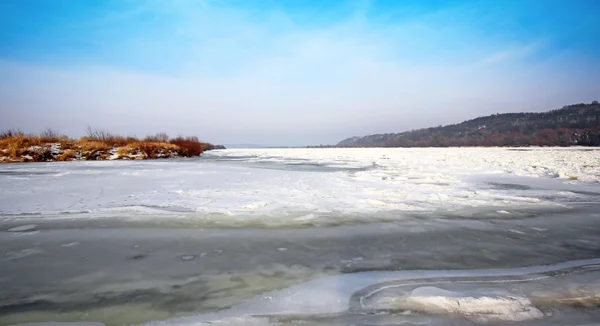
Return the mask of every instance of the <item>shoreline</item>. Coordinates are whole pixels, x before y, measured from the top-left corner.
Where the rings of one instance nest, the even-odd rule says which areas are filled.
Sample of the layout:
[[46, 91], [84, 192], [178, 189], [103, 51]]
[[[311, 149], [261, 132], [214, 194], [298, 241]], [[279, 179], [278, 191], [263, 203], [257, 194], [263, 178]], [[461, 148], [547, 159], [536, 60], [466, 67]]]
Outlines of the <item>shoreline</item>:
[[[42, 145], [30, 146], [22, 150], [22, 154], [16, 157], [8, 155], [10, 149], [0, 147], [0, 164], [21, 163], [36, 163], [79, 161], [103, 161], [126, 160], [148, 160], [174, 158], [199, 157], [206, 151], [228, 149], [222, 145], [213, 145], [209, 143], [202, 143], [203, 151], [196, 155], [189, 155], [186, 150], [168, 143], [148, 143], [141, 146], [115, 146], [108, 149], [87, 149], [83, 146], [71, 144], [64, 149], [59, 141], [54, 143], [46, 143]], [[496, 148], [517, 151], [529, 151], [539, 149], [560, 149], [565, 150], [600, 151], [600, 147], [594, 146], [570, 145], [572, 146], [459, 146], [437, 147], [428, 146], [424, 147], [383, 147], [373, 146], [363, 147], [329, 146], [288, 147], [266, 148], [247, 148], [248, 150], [263, 149], [366, 149], [407, 149], [411, 150], [436, 148], [441, 149], [485, 149]], [[235, 150], [242, 150], [246, 148], [231, 148]]]
[[[13, 157], [6, 155], [0, 157], [0, 163], [20, 163], [43, 162], [91, 161], [116, 160], [139, 160], [186, 157], [182, 154], [180, 149], [173, 146], [155, 145], [151, 152], [140, 146], [113, 147], [109, 149], [86, 149], [82, 146], [71, 146], [67, 149], [63, 149], [60, 143], [49, 143], [42, 145], [28, 147], [22, 154]], [[6, 153], [6, 148], [2, 152]]]
[[201, 142], [195, 137], [178, 137], [170, 140], [168, 136], [160, 137], [148, 137], [142, 140], [132, 137], [125, 138], [117, 136], [97, 137], [86, 137], [76, 140], [65, 137], [41, 137], [17, 135], [0, 138], [0, 163], [54, 162], [75, 161], [131, 160], [142, 160], [166, 158], [175, 158], [199, 156], [205, 151], [215, 149], [223, 149], [224, 146]]

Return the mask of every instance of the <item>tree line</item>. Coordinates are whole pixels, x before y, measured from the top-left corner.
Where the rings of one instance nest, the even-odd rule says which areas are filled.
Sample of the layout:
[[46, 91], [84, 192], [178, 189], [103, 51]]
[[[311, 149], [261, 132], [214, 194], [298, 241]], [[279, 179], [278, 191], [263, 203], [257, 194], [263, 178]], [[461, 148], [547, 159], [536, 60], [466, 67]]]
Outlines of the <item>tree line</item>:
[[600, 146], [600, 105], [595, 101], [589, 104], [584, 103], [566, 106], [560, 109], [539, 113], [516, 113], [496, 114], [478, 118], [451, 125], [421, 129], [400, 133], [372, 135], [360, 138], [353, 138], [340, 142], [337, 146], [348, 147], [438, 147], [463, 146]]

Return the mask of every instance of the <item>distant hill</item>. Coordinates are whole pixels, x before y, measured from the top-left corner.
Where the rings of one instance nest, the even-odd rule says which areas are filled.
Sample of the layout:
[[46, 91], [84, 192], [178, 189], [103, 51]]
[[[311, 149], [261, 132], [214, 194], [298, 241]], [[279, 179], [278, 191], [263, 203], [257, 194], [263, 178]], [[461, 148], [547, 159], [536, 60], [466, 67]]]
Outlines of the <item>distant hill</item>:
[[600, 104], [595, 101], [589, 104], [578, 104], [566, 106], [560, 109], [539, 113], [513, 113], [497, 114], [473, 119], [456, 124], [415, 130], [399, 133], [377, 134], [360, 137], [351, 137], [338, 143], [337, 147], [436, 147], [459, 146], [569, 146], [577, 145], [584, 146], [600, 146]]

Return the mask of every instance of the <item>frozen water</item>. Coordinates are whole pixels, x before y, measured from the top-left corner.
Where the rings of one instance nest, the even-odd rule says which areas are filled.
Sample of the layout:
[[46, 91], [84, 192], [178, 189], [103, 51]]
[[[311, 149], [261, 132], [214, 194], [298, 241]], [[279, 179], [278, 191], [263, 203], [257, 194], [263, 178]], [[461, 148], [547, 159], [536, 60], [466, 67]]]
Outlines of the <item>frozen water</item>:
[[129, 162], [84, 162], [0, 165], [1, 196], [0, 217], [5, 218], [43, 216], [47, 218], [110, 217], [138, 219], [159, 218], [181, 218], [219, 226], [281, 226], [330, 225], [403, 219], [409, 216], [443, 216], [457, 211], [469, 209], [479, 217], [519, 218], [519, 210], [536, 209], [566, 209], [570, 203], [597, 202], [600, 197], [600, 151], [571, 148], [537, 148], [526, 151], [515, 151], [503, 148], [453, 148], [449, 149], [279, 149], [221, 150], [208, 152], [200, 159]]
[[33, 224], [27, 224], [29, 225], [24, 225], [16, 227], [11, 228], [6, 231], [10, 232], [19, 232], [28, 231], [36, 228], [38, 226]]
[[42, 322], [40, 323], [27, 323], [17, 324], [14, 326], [103, 326], [105, 325], [101, 323], [89, 322], [76, 322], [78, 323], [72, 322]]
[[413, 290], [410, 294], [403, 298], [396, 298], [396, 301], [405, 301], [393, 308], [401, 308], [411, 311], [418, 311], [426, 313], [439, 314], [452, 314], [465, 316], [474, 320], [487, 322], [491, 320], [514, 321], [519, 321], [542, 318], [544, 315], [540, 310], [533, 306], [529, 299], [508, 293], [504, 295], [488, 295], [484, 293], [475, 295], [449, 291], [434, 287], [421, 287]]
[[[393, 318], [388, 324], [396, 324], [408, 320], [419, 322], [431, 319], [439, 320], [432, 325], [448, 325], [448, 319], [463, 316], [465, 311], [443, 313], [430, 309], [432, 302], [420, 302], [421, 312], [408, 315], [407, 304], [395, 299], [412, 299], [413, 290], [422, 287], [435, 287], [453, 293], [469, 306], [468, 298], [521, 298], [516, 302], [507, 300], [505, 308], [517, 303], [528, 309], [527, 299], [535, 309], [545, 312], [559, 311], [564, 320], [545, 315], [537, 325], [561, 325], [572, 317], [585, 318], [589, 311], [593, 315], [600, 298], [598, 258], [547, 266], [568, 259], [597, 257], [600, 247], [597, 235], [600, 231], [595, 219], [584, 211], [577, 214], [566, 213], [521, 220], [473, 220], [401, 221], [392, 223], [304, 229], [217, 229], [120, 226], [109, 221], [67, 220], [40, 221], [41, 232], [33, 237], [21, 237], [13, 233], [0, 232], [0, 306], [0, 325], [39, 321], [97, 321], [108, 325], [137, 324], [164, 319], [166, 325], [195, 325], [215, 321], [220, 323], [254, 321], [282, 325], [306, 324], [317, 325], [385, 324], [380, 318]], [[470, 321], [510, 319], [509, 314], [468, 315]], [[591, 307], [571, 313], [565, 310], [572, 306]], [[528, 231], [525, 235], [508, 231], [517, 228]], [[545, 226], [546, 232], [535, 232], [532, 227]], [[300, 322], [278, 322], [283, 319], [292, 319]], [[171, 318], [188, 315], [190, 319]], [[572, 326], [586, 323], [571, 321]], [[8, 226], [13, 222], [0, 222]]]
[[505, 148], [452, 148], [448, 149], [267, 149], [210, 151], [195, 159], [11, 164], [0, 165], [0, 325], [48, 321], [101, 322], [109, 326], [153, 323], [169, 325], [242, 324], [271, 325], [476, 324], [513, 322], [523, 325], [584, 325], [600, 320], [599, 261], [600, 150], [573, 148], [532, 148], [517, 151]]
[[[522, 321], [545, 318], [545, 316], [525, 294], [516, 294], [503, 290], [485, 289], [491, 285], [518, 283], [522, 292], [534, 292], [526, 287], [539, 288], [542, 280], [556, 288], [563, 286], [559, 277], [583, 271], [591, 274], [586, 276], [588, 282], [598, 277], [600, 258], [562, 263], [550, 266], [539, 266], [524, 268], [488, 270], [433, 271], [380, 272], [358, 273], [327, 277], [293, 286], [285, 289], [264, 294], [254, 299], [225, 311], [203, 315], [149, 323], [155, 326], [175, 326], [200, 325], [249, 318], [275, 316], [329, 316], [339, 314], [378, 311], [417, 313], [449, 315], [458, 315], [479, 323], [486, 323], [494, 321]], [[401, 293], [393, 292], [383, 296], [379, 293], [410, 286], [415, 288]], [[463, 287], [460, 291], [450, 291], [437, 286], [456, 286], [457, 284]], [[545, 298], [558, 302], [566, 300], [553, 293]], [[598, 297], [600, 293], [591, 294]]]

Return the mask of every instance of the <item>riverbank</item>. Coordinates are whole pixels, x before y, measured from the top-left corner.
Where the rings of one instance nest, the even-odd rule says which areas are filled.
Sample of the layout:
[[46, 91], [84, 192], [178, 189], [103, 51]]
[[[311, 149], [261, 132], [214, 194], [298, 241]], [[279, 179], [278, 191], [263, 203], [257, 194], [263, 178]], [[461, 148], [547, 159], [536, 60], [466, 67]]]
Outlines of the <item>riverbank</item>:
[[0, 139], [0, 163], [69, 161], [88, 160], [135, 160], [200, 156], [204, 151], [216, 148], [212, 144], [200, 142], [197, 137], [179, 137], [171, 139], [166, 135], [158, 135], [141, 140], [133, 137], [106, 136], [102, 137], [86, 137], [76, 140], [65, 137], [51, 137], [15, 135], [6, 137]]

